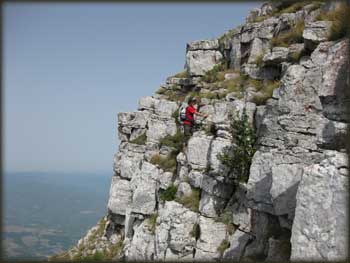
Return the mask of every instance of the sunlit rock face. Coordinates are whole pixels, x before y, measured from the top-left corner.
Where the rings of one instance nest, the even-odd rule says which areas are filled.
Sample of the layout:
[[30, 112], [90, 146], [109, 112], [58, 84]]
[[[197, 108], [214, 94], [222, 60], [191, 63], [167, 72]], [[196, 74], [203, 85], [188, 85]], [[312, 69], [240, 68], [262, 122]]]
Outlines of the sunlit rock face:
[[[94, 228], [69, 253], [70, 257], [77, 255], [92, 255], [98, 250], [89, 248], [93, 246], [113, 259], [178, 261], [201, 260], [259, 260], [263, 261], [312, 260], [343, 260], [347, 258], [347, 239], [348, 159], [345, 149], [345, 134], [348, 128], [347, 106], [349, 89], [348, 39], [328, 41], [331, 21], [315, 21], [321, 10], [334, 10], [337, 5], [310, 3], [282, 12], [287, 7], [280, 3], [275, 2], [264, 4], [250, 13], [246, 23], [231, 30], [216, 39], [195, 41], [187, 44], [185, 72], [180, 76], [169, 77], [159, 93], [139, 99], [137, 111], [118, 113], [118, 134], [121, 142], [114, 158], [114, 173], [112, 177], [105, 224], [98, 239], [89, 244]], [[239, 176], [223, 164], [219, 157], [227, 148], [234, 149], [239, 143], [231, 126], [232, 119], [242, 116], [244, 111], [256, 134], [255, 150], [246, 181], [238, 180]], [[196, 128], [187, 143], [181, 141], [182, 128], [177, 114], [183, 99], [187, 100], [191, 93], [201, 97], [200, 111], [209, 115], [206, 119], [196, 116]], [[304, 20], [305, 24], [298, 42], [278, 46], [278, 37], [285, 36]], [[206, 81], [216, 64], [225, 67], [215, 81]]]

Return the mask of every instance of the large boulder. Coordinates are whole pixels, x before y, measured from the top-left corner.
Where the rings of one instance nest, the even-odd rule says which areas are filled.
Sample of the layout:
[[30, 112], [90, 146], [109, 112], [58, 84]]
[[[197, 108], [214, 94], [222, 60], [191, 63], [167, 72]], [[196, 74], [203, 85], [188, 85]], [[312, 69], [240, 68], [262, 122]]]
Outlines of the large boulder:
[[220, 258], [220, 254], [217, 249], [221, 245], [222, 241], [226, 238], [226, 228], [225, 224], [219, 222], [215, 222], [214, 219], [207, 218], [202, 216], [199, 217], [200, 236], [197, 242], [195, 258], [198, 260], [211, 260]]
[[163, 260], [168, 258], [170, 254], [175, 255], [178, 259], [192, 254], [196, 243], [195, 235], [191, 234], [195, 224], [197, 223], [198, 216], [195, 212], [191, 211], [175, 201], [170, 202], [165, 202], [165, 204], [159, 208], [158, 213], [159, 211], [157, 222], [158, 225], [156, 229], [156, 252], [158, 260]]
[[225, 252], [223, 256], [224, 259], [229, 259], [235, 262], [239, 262], [241, 259], [244, 253], [244, 251], [248, 243], [251, 239], [252, 237], [248, 234], [237, 229], [229, 240], [230, 244], [230, 246]]
[[216, 65], [220, 63], [221, 63], [223, 56], [220, 51], [214, 50], [195, 50], [193, 51], [189, 50], [186, 55], [186, 68], [188, 72], [191, 76], [203, 76], [206, 72], [210, 70]]
[[155, 256], [155, 251], [154, 247], [155, 241], [155, 236], [151, 232], [148, 225], [147, 224], [147, 220], [145, 220], [140, 224], [135, 226], [134, 229], [134, 234], [132, 238], [131, 242], [126, 253], [126, 259], [129, 261], [133, 261], [137, 260], [148, 261], [153, 260]]
[[130, 181], [121, 179], [121, 178], [117, 176], [113, 176], [112, 179], [110, 190], [108, 203], [107, 207], [112, 213], [121, 215], [125, 215], [126, 209], [131, 205], [132, 201], [132, 192], [130, 184]]
[[274, 47], [271, 52], [267, 53], [263, 58], [263, 62], [267, 65], [269, 64], [273, 65], [277, 65], [287, 60], [289, 49], [285, 47]]
[[168, 135], [175, 135], [177, 131], [177, 129], [175, 121], [173, 118], [162, 118], [156, 115], [152, 115], [152, 116], [148, 121], [148, 129], [146, 133], [147, 137], [147, 141], [157, 143], [162, 138]]
[[327, 153], [327, 158], [318, 164], [315, 164], [305, 168], [296, 196], [297, 204], [293, 223], [291, 240], [292, 246], [291, 260], [340, 261], [348, 259], [348, 218], [346, 208], [349, 196], [348, 191], [349, 184], [348, 183], [348, 158], [346, 154], [333, 151]]
[[192, 136], [188, 142], [187, 157], [188, 162], [190, 166], [194, 169], [202, 169], [202, 170], [206, 169], [209, 163], [209, 160], [211, 149], [212, 140], [213, 136], [208, 136], [201, 132], [197, 132]]

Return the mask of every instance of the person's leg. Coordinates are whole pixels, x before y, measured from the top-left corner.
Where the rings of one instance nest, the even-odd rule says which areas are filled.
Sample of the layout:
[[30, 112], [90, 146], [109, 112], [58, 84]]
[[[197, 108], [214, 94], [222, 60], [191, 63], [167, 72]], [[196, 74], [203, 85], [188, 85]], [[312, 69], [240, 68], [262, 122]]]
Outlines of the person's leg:
[[184, 140], [183, 145], [184, 151], [187, 147], [188, 141], [189, 139], [192, 135], [192, 126], [190, 125], [184, 125]]

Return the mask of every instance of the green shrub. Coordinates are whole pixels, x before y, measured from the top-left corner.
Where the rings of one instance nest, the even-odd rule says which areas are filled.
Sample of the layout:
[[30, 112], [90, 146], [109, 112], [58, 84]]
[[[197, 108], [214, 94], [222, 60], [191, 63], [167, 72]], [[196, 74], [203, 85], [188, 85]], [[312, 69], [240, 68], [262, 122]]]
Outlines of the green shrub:
[[193, 226], [192, 231], [191, 229], [190, 235], [196, 239], [197, 241], [200, 237], [200, 225], [197, 223], [196, 222]]
[[197, 212], [199, 211], [200, 195], [201, 194], [200, 189], [194, 188], [192, 188], [192, 191], [190, 195], [184, 196], [176, 200], [178, 202], [185, 206], [185, 207], [190, 209], [195, 212]]
[[141, 145], [145, 145], [145, 144], [147, 140], [147, 138], [146, 133], [143, 133], [143, 134], [136, 138], [130, 141], [130, 143]]
[[216, 65], [210, 70], [206, 72], [204, 76], [201, 77], [201, 80], [208, 83], [212, 83], [224, 80], [224, 77], [220, 74], [218, 74], [223, 72], [223, 71], [227, 70], [227, 66], [226, 63], [223, 63]]
[[338, 39], [344, 37], [350, 33], [350, 6], [345, 2], [343, 2], [337, 9], [332, 11], [326, 12], [324, 11], [319, 14], [316, 18], [316, 20], [320, 21], [321, 20], [332, 21], [332, 25], [330, 31], [330, 35], [329, 33], [328, 39], [333, 41]]
[[177, 190], [177, 186], [176, 186], [172, 184], [173, 185], [171, 185], [165, 190], [161, 192], [159, 198], [164, 201], [170, 201], [175, 200], [175, 198]]
[[176, 149], [177, 153], [172, 153], [175, 154], [176, 154], [181, 151], [183, 145], [184, 139], [184, 134], [180, 131], [182, 130], [178, 129], [175, 135], [171, 136], [172, 135], [168, 135], [161, 139], [160, 142], [160, 146], [166, 146], [171, 147]]
[[275, 37], [271, 39], [271, 44], [274, 48], [276, 46], [287, 47], [292, 44], [297, 43], [303, 43], [303, 39], [302, 35], [304, 30], [304, 21], [300, 21], [295, 24], [293, 28], [286, 32], [282, 33]]
[[244, 182], [248, 181], [249, 170], [251, 163], [252, 158], [255, 152], [254, 144], [256, 136], [254, 130], [250, 125], [248, 121], [248, 116], [246, 113], [246, 109], [244, 108], [240, 119], [237, 114], [236, 118], [232, 121], [231, 125], [232, 135], [236, 146], [227, 147], [223, 149], [223, 153], [219, 153], [217, 156], [220, 161], [230, 169], [238, 179], [239, 181]]
[[218, 252], [222, 255], [223, 255], [224, 251], [231, 246], [230, 245], [230, 244], [228, 240], [226, 239], [224, 239], [221, 243], [217, 249]]
[[148, 218], [147, 222], [148, 230], [153, 234], [155, 234], [156, 224], [156, 222], [158, 215], [156, 212], [155, 214], [153, 214]]
[[150, 161], [153, 164], [158, 166], [165, 171], [174, 172], [176, 167], [177, 162], [176, 161], [176, 156], [175, 152], [173, 152], [164, 157], [158, 154], [153, 155]]

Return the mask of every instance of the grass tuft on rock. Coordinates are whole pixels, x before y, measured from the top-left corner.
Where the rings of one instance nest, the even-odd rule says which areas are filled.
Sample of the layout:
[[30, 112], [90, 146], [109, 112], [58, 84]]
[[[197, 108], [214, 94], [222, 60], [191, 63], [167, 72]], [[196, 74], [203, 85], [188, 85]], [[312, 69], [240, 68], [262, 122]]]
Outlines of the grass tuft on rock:
[[217, 249], [218, 252], [222, 255], [223, 255], [226, 249], [230, 247], [230, 243], [229, 242], [227, 239], [224, 239], [221, 243]]
[[158, 215], [158, 213], [155, 213], [153, 214], [148, 218], [146, 223], [147, 223], [148, 230], [154, 235], [155, 233], [156, 227], [156, 223]]
[[271, 38], [271, 43], [272, 47], [280, 46], [281, 47], [287, 47], [292, 44], [297, 43], [303, 43], [303, 39], [302, 35], [305, 27], [304, 21], [300, 21], [295, 24], [293, 28], [286, 32], [284, 32], [275, 37]]
[[176, 154], [175, 154], [172, 152], [166, 156], [162, 156], [159, 154], [154, 154], [151, 159], [150, 162], [153, 164], [158, 166], [165, 171], [172, 172], [174, 172], [175, 171], [177, 162], [176, 161]]
[[188, 70], [184, 70], [182, 71], [177, 73], [172, 77], [179, 78], [188, 78], [189, 76], [188, 72], [186, 71]]
[[134, 139], [129, 142], [131, 143], [141, 145], [145, 145], [146, 141], [147, 141], [147, 137], [146, 133], [143, 133], [143, 134]]
[[331, 21], [332, 23], [329, 36], [328, 39], [332, 41], [342, 38], [350, 34], [350, 7], [346, 2], [342, 2], [338, 8], [332, 11], [327, 11], [329, 12], [322, 11], [316, 18], [317, 21]]
[[192, 191], [190, 195], [184, 196], [180, 198], [176, 199], [176, 201], [180, 203], [187, 208], [195, 212], [198, 212], [199, 210], [199, 206], [200, 200], [201, 190], [196, 188], [192, 188]]
[[164, 137], [160, 140], [160, 146], [166, 146], [171, 147], [176, 149], [177, 153], [181, 151], [183, 145], [184, 139], [184, 134], [180, 131], [182, 130], [178, 129], [175, 135], [168, 135]]

